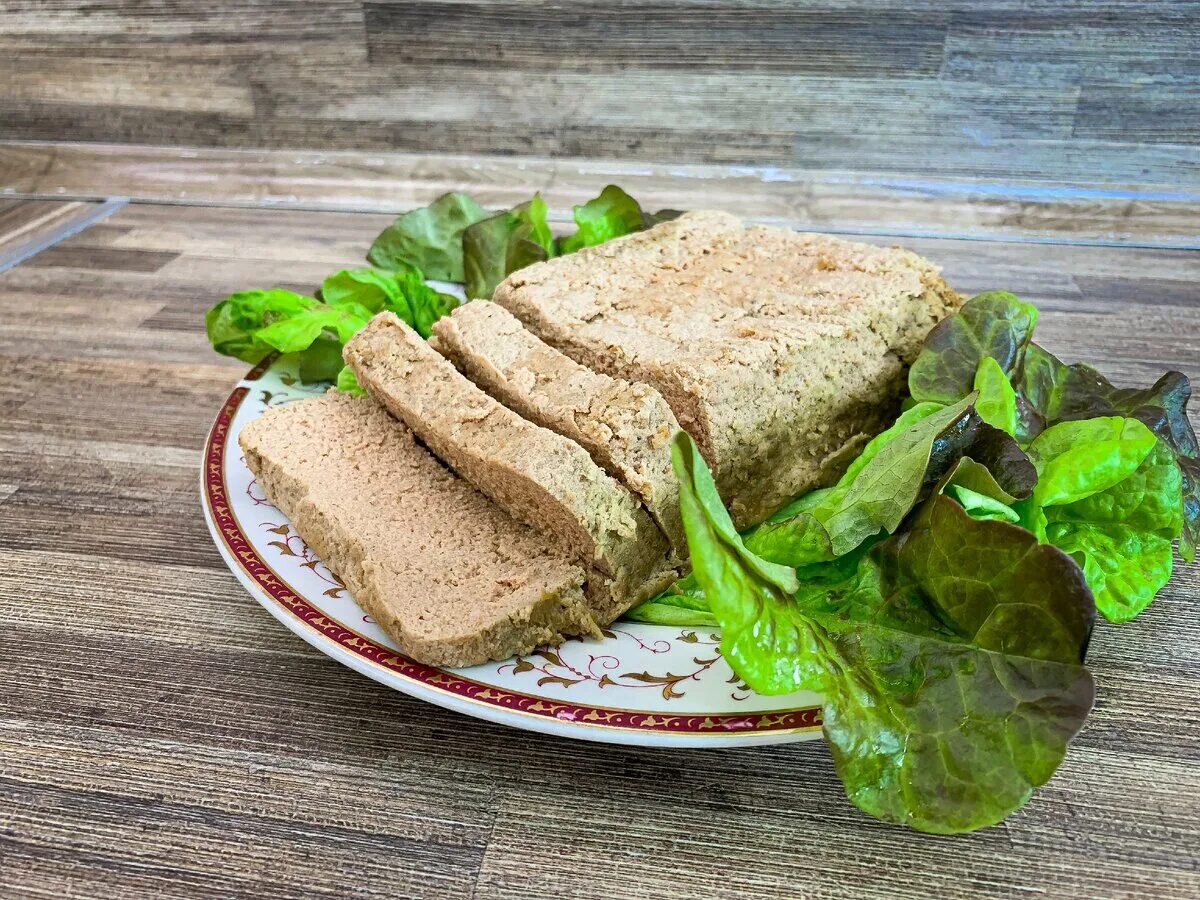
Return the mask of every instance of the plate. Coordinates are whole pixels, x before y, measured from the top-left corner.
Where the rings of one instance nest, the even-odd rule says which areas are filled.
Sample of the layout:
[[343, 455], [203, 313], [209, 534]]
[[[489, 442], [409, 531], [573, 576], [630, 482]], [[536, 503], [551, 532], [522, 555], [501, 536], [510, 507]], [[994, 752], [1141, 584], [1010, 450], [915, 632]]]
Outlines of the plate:
[[770, 744], [812, 739], [820, 735], [820, 696], [806, 692], [770, 697], [758, 695], [742, 684], [719, 653], [719, 635], [712, 628], [687, 628], [616, 622], [598, 639], [576, 639], [517, 658], [466, 668], [442, 668], [425, 665], [403, 655], [371, 618], [360, 609], [339, 579], [314, 555], [283, 514], [266, 499], [246, 465], [236, 440], [240, 429], [266, 409], [323, 393], [323, 388], [301, 384], [289, 363], [280, 357], [254, 368], [237, 386], [221, 408], [206, 442], [201, 480], [204, 511], [215, 542], [229, 566], [253, 597], [285, 626], [329, 657], [405, 694], [490, 721], [567, 737], [642, 746], [730, 746]]

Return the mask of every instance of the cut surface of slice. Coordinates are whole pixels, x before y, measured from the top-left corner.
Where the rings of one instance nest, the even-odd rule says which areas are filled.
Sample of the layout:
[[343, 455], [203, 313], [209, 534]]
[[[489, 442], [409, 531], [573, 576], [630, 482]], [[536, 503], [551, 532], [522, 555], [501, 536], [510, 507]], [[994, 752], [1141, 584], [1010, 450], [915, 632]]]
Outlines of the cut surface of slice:
[[585, 571], [539, 533], [515, 520], [441, 464], [410, 433], [370, 399], [333, 393], [272, 409], [244, 427], [238, 439], [246, 460], [268, 497], [291, 520], [298, 534], [343, 581], [358, 604], [377, 621], [404, 653], [426, 664], [457, 666], [502, 659], [577, 635], [600, 634], [583, 589]]
[[680, 427], [668, 404], [652, 386], [616, 379], [583, 366], [534, 336], [507, 309], [480, 299], [463, 305], [433, 325], [437, 349], [488, 393], [525, 418], [575, 441], [605, 470], [636, 494], [679, 553], [687, 552], [680, 517], [678, 483], [671, 464], [670, 440]]
[[588, 368], [630, 381], [649, 383], [661, 394], [714, 469], [717, 484], [739, 527], [754, 524], [794, 497], [829, 479], [824, 461], [882, 427], [894, 412], [906, 365], [915, 357], [929, 328], [961, 305], [962, 298], [945, 284], [934, 265], [910, 252], [764, 226], [747, 227], [728, 213], [697, 211], [638, 233], [519, 270], [499, 285], [493, 297], [542, 339]]
[[627, 489], [605, 473], [577, 443], [527, 420], [483, 392], [403, 322], [390, 313], [381, 313], [346, 344], [344, 355], [361, 385], [381, 404], [410, 427], [439, 458], [519, 520], [548, 534], [583, 564], [596, 567], [617, 585], [638, 585], [662, 569], [668, 550], [668, 541], [636, 499]]

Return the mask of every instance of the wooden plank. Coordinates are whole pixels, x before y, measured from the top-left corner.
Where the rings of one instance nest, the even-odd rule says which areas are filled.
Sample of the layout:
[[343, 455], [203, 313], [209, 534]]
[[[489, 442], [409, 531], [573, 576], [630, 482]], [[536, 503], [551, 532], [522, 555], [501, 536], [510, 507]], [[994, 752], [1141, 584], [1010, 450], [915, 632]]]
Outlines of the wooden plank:
[[1019, 184], [847, 172], [816, 173], [770, 167], [648, 164], [533, 158], [338, 152], [264, 151], [40, 143], [0, 143], [0, 195], [94, 197], [115, 194], [151, 201], [395, 212], [425, 203], [448, 190], [467, 190], [488, 206], [510, 206], [541, 190], [557, 221], [568, 221], [570, 206], [593, 196], [607, 183], [618, 182], [650, 208], [696, 206], [698, 195], [706, 206], [725, 209], [756, 221], [844, 233], [1134, 244], [1170, 247], [1200, 247], [1200, 192], [1185, 187]]
[[[996, 829], [940, 839], [883, 826], [848, 805], [821, 743], [723, 752], [661, 751], [571, 743], [472, 720], [391, 692], [320, 655], [282, 628], [246, 595], [213, 548], [199, 512], [194, 470], [210, 418], [246, 365], [212, 355], [202, 331], [202, 311], [232, 289], [281, 284], [309, 291], [330, 271], [359, 262], [387, 215], [133, 204], [58, 245], [58, 265], [18, 265], [0, 279], [0, 549], [0, 684], [10, 685], [0, 715], [0, 896], [188, 896], [526, 897], [537, 895], [702, 898], [1055, 896], [1187, 900], [1199, 893], [1200, 715], [1200, 622], [1191, 612], [1200, 594], [1200, 565], [1182, 566], [1162, 596], [1134, 624], [1098, 627], [1089, 656], [1099, 687], [1099, 705], [1059, 773], [1025, 808]], [[1200, 375], [1200, 251], [915, 238], [903, 243], [939, 262], [959, 289], [1010, 288], [1040, 304], [1040, 339], [1067, 359], [1086, 358], [1121, 383], [1145, 383], [1169, 366]]]
[[223, 2], [199, 8], [181, 0], [153, 4], [16, 0], [0, 8], [0, 136], [13, 139], [222, 146], [605, 158], [702, 164], [749, 164], [810, 171], [844, 170], [1020, 180], [1108, 180], [1114, 183], [1196, 184], [1200, 141], [1189, 123], [1200, 119], [1200, 66], [1193, 51], [1200, 36], [1200, 4], [1194, 0], [1064, 2], [1047, 9], [1016, 0], [917, 4], [894, 0], [788, 3], [777, 0], [628, 0], [585, 6], [542, 0], [330, 0], [315, 18], [303, 2]]
[[10, 201], [0, 201], [0, 272], [31, 259], [61, 241], [101, 220], [123, 205], [124, 201], [87, 202], [79, 201]]
[[71, 218], [86, 207], [86, 203], [74, 201], [0, 200], [0, 256], [19, 244], [42, 237], [51, 232], [66, 219]]

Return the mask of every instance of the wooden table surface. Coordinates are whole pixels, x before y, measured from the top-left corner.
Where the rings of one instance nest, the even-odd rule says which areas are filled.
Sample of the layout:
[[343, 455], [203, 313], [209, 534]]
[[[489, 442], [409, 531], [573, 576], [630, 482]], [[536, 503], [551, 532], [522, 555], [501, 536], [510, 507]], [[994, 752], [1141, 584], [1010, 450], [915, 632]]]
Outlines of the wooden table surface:
[[[823, 743], [727, 751], [650, 750], [579, 743], [510, 730], [411, 700], [323, 657], [284, 629], [249, 597], [222, 563], [201, 517], [197, 486], [200, 447], [217, 408], [245, 367], [211, 353], [201, 327], [204, 309], [232, 290], [276, 284], [310, 291], [334, 268], [357, 264], [387, 215], [260, 208], [31, 200], [0, 198], [0, 672], [0, 897], [341, 896], [449, 898], [608, 897], [1200, 897], [1200, 570], [1183, 566], [1155, 604], [1134, 624], [1098, 627], [1089, 658], [1098, 683], [1097, 708], [1056, 776], [1024, 809], [996, 827], [967, 836], [933, 837], [881, 825], [846, 802]], [[1050, 243], [1010, 226], [1011, 240], [868, 237], [905, 244], [938, 261], [961, 291], [1007, 287], [1042, 307], [1039, 340], [1067, 360], [1089, 359], [1118, 382], [1147, 384], [1168, 367], [1200, 378], [1200, 251], [1083, 245], [1064, 239], [1061, 220]], [[926, 214], [939, 222], [945, 212], [929, 199]]]

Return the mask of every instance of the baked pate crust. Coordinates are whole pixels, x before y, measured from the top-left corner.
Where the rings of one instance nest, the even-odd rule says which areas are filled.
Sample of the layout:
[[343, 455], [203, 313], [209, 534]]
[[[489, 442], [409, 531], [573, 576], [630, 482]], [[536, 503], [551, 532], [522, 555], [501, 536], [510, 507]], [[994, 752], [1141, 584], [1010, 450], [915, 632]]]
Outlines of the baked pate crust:
[[614, 377], [651, 384], [668, 403], [683, 427], [695, 438], [739, 527], [755, 524], [794, 497], [829, 480], [826, 460], [841, 447], [881, 430], [893, 413], [906, 370], [931, 326], [961, 306], [962, 298], [942, 281], [935, 266], [911, 252], [765, 226], [746, 227], [732, 215], [699, 210], [645, 231], [522, 269], [505, 279], [492, 297], [542, 339], [581, 364]]

